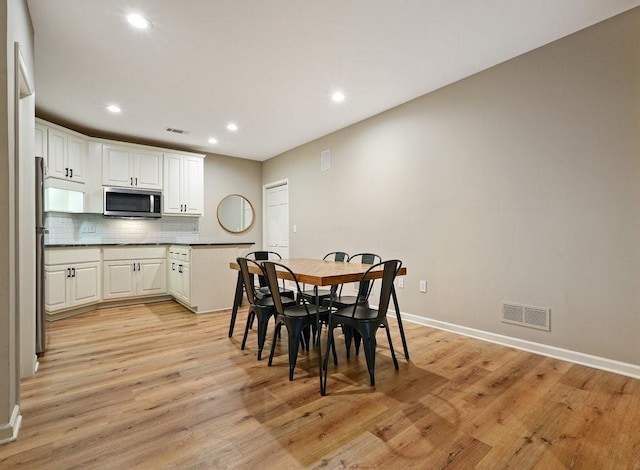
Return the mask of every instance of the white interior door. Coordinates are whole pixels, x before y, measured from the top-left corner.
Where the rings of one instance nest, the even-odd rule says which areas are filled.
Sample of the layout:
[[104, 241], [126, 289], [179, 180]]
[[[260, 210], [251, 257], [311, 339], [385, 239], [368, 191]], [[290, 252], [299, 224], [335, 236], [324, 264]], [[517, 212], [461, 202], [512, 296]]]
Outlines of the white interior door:
[[285, 182], [276, 186], [266, 187], [265, 192], [265, 204], [266, 208], [265, 213], [265, 249], [279, 253], [284, 258], [289, 258], [289, 209], [288, 184]]

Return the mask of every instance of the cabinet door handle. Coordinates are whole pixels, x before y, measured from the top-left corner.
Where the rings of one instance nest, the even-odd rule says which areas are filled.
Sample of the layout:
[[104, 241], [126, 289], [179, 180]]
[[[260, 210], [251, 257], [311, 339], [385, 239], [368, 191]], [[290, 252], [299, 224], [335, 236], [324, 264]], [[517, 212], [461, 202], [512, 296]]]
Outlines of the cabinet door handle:
[[172, 270], [175, 271], [175, 263], [172, 263]]
[[130, 185], [133, 186], [133, 177], [130, 177]]
[[134, 261], [133, 266], [133, 270], [135, 273], [136, 269], [136, 264]]
[[71, 268], [72, 273], [71, 277], [75, 277], [74, 278], [76, 277], [76, 270], [75, 268]]
[[139, 271], [141, 270], [139, 261], [137, 264], [138, 268], [138, 272]]
[[135, 177], [135, 186], [138, 186], [138, 179], [139, 178]]
[[178, 270], [179, 274], [180, 273], [184, 272], [182, 270], [182, 265], [179, 265]]
[[71, 276], [71, 268], [67, 268], [67, 278], [70, 278]]
[[72, 178], [73, 176], [73, 169], [71, 169], [73, 168], [69, 169], [70, 174], [69, 177]]
[[68, 177], [69, 175], [69, 168], [65, 168], [65, 177]]

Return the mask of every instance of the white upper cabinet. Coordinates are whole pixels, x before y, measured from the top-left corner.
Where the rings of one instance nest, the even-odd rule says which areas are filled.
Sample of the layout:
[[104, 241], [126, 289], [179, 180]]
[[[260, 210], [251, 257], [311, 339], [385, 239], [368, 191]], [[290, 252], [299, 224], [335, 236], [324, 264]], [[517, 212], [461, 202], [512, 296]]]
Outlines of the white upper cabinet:
[[204, 184], [203, 157], [179, 154], [164, 153], [164, 167], [163, 210], [164, 214], [192, 215], [197, 216], [202, 214], [204, 205], [203, 188]]
[[162, 154], [152, 149], [147, 149], [110, 144], [105, 144], [103, 148], [102, 171], [102, 183], [106, 186], [113, 186], [130, 187], [144, 189], [162, 189]]
[[54, 128], [48, 128], [47, 132], [48, 152], [47, 158], [48, 162], [48, 166], [47, 177], [56, 178], [72, 182], [85, 183], [85, 162], [87, 154], [87, 141], [82, 135], [64, 131]]

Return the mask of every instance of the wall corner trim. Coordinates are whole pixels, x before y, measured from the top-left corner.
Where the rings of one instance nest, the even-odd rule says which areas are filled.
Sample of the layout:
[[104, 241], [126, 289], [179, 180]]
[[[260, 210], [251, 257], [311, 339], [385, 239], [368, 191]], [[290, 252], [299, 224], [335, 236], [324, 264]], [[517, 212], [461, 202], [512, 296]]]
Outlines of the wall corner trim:
[[22, 417], [20, 413], [20, 409], [19, 405], [14, 405], [13, 411], [9, 422], [0, 426], [0, 445], [10, 442], [15, 441], [17, 438], [22, 421]]
[[[402, 318], [405, 321], [422, 325], [486, 341], [561, 360], [634, 378], [640, 379], [640, 365], [632, 364], [574, 351], [497, 334], [415, 315], [401, 312]], [[395, 318], [395, 312], [389, 309], [388, 316]]]

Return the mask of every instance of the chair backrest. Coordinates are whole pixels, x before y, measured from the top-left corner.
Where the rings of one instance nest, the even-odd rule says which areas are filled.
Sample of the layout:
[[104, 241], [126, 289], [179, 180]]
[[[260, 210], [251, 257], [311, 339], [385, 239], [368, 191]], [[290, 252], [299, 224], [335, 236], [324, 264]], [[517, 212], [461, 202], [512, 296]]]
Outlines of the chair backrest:
[[247, 299], [250, 304], [254, 304], [259, 297], [256, 292], [254, 283], [253, 278], [253, 274], [249, 270], [249, 265], [256, 265], [261, 272], [265, 271], [260, 264], [250, 259], [240, 257], [235, 260], [239, 266], [245, 288]]
[[340, 251], [337, 251], [326, 254], [323, 258], [323, 260], [327, 260], [333, 257], [333, 261], [340, 262], [347, 262], [349, 258], [349, 257], [348, 253]]
[[380, 297], [378, 305], [378, 318], [385, 316], [387, 312], [395, 278], [402, 265], [400, 260], [395, 259], [383, 262], [384, 267]]
[[[278, 278], [276, 269], [287, 271], [295, 284], [298, 295], [296, 297], [301, 299], [301, 289], [297, 277], [290, 268], [282, 264], [271, 261], [266, 261], [261, 264], [269, 287], [272, 294], [272, 298], [277, 314], [284, 314], [284, 309], [281, 296], [278, 287]], [[302, 302], [308, 314], [310, 313], [305, 302]]]
[[[323, 260], [333, 259], [333, 261], [338, 262], [348, 262], [349, 258], [348, 253], [340, 251], [337, 251], [326, 254], [323, 258]], [[342, 288], [342, 284], [337, 285], [332, 285], [330, 289], [331, 294], [334, 295], [340, 290], [340, 292]]]
[[[380, 296], [378, 304], [378, 313], [377, 318], [381, 318], [385, 316], [389, 307], [389, 304], [395, 278], [402, 265], [401, 260], [394, 259], [372, 265], [362, 276], [363, 281], [367, 278], [371, 271], [378, 269], [382, 265], [383, 269], [382, 283], [380, 292]], [[355, 303], [353, 313], [355, 315], [358, 304]]]
[[[362, 264], [369, 264], [373, 265], [381, 263], [382, 259], [379, 255], [371, 253], [359, 253], [349, 257], [348, 260], [350, 262], [359, 262]], [[370, 293], [374, 283], [369, 280], [364, 280], [360, 282], [357, 295], [358, 303], [368, 299]]]
[[275, 259], [280, 260], [282, 259], [281, 255], [276, 252], [270, 251], [255, 251], [246, 253], [245, 258], [261, 261], [264, 260]]
[[[276, 252], [270, 251], [253, 251], [245, 255], [245, 258], [252, 260], [262, 261], [264, 260], [275, 259], [280, 260], [282, 259], [281, 255]], [[260, 287], [266, 287], [267, 283], [266, 278], [262, 275], [258, 275], [258, 279]]]

